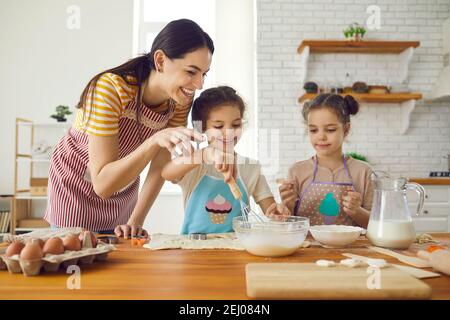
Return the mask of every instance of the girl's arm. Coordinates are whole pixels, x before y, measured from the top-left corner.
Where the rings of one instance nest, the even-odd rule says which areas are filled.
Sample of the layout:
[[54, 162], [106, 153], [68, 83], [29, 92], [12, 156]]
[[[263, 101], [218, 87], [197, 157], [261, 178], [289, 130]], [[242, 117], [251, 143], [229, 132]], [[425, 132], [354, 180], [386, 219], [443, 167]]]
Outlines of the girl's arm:
[[358, 207], [353, 214], [349, 214], [352, 219], [361, 227], [363, 228], [367, 228], [370, 217], [370, 211], [362, 207]]
[[194, 151], [191, 155], [178, 157], [169, 162], [162, 170], [162, 177], [167, 180], [172, 181], [177, 181], [190, 171], [201, 164], [215, 164], [215, 169], [224, 174], [225, 183], [232, 176], [235, 169], [235, 165], [231, 165], [234, 161], [234, 155], [225, 153], [220, 150], [210, 147], [203, 149]]
[[192, 155], [188, 156], [182, 156], [178, 157], [167, 163], [161, 171], [161, 175], [163, 179], [174, 182], [179, 180], [184, 177], [184, 175], [202, 163], [203, 154], [203, 150], [195, 150]]
[[276, 203], [274, 197], [270, 197], [263, 199], [257, 203], [260, 207], [265, 215], [269, 214], [268, 213], [268, 210], [271, 205], [275, 203]]
[[118, 135], [103, 137], [89, 134], [89, 168], [94, 190], [98, 196], [104, 199], [108, 198], [116, 192], [133, 182], [147, 165], [155, 156], [161, 147], [171, 150], [173, 145], [177, 144], [184, 140], [190, 140], [191, 137], [198, 141], [202, 139], [200, 134], [190, 129], [181, 127], [161, 130], [146, 140], [134, 151], [122, 159], [118, 159], [119, 146]]

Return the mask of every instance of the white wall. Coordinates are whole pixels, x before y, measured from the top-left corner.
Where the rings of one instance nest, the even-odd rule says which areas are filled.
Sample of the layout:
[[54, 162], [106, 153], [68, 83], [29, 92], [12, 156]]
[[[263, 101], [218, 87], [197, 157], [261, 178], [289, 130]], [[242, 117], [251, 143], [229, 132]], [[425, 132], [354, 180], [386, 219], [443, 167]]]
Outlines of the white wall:
[[[49, 118], [58, 104], [73, 106], [77, 103], [80, 93], [89, 79], [98, 72], [121, 63], [130, 58], [132, 53], [132, 37], [133, 1], [81, 0], [0, 0], [0, 40], [1, 48], [0, 71], [0, 91], [2, 98], [0, 105], [1, 114], [0, 137], [0, 144], [2, 152], [0, 160], [0, 194], [13, 193], [14, 157], [14, 125], [16, 117], [20, 117], [49, 122], [54, 120]], [[71, 4], [79, 7], [81, 20], [80, 29], [71, 30], [67, 29], [67, 20], [71, 15], [65, 11]]]
[[[300, 79], [303, 72], [297, 50], [302, 39], [343, 39], [342, 30], [349, 24], [355, 21], [364, 24], [368, 16], [365, 9], [370, 5], [379, 5], [381, 12], [381, 30], [368, 31], [368, 39], [417, 40], [422, 43], [415, 51], [410, 67], [407, 82], [412, 90], [425, 94], [436, 80], [442, 67], [442, 21], [450, 16], [450, 0], [272, 0], [257, 0], [258, 38], [258, 124], [260, 129], [280, 128], [280, 175], [286, 174], [289, 165], [314, 154], [306, 135], [297, 99], [302, 92], [303, 84]], [[450, 152], [450, 103], [427, 103], [420, 101], [411, 116], [410, 128], [404, 135], [397, 134], [395, 128], [389, 127], [400, 123], [401, 111], [398, 105], [376, 104], [362, 104], [361, 112], [353, 121], [353, 131], [343, 151], [355, 151], [365, 154], [376, 168], [407, 176], [427, 176], [430, 171], [447, 171], [447, 161], [442, 157]], [[391, 81], [388, 71], [393, 58], [380, 55], [367, 55], [317, 54], [310, 57], [308, 73], [312, 79], [319, 82], [329, 79], [335, 80], [348, 70], [374, 76], [381, 81]]]

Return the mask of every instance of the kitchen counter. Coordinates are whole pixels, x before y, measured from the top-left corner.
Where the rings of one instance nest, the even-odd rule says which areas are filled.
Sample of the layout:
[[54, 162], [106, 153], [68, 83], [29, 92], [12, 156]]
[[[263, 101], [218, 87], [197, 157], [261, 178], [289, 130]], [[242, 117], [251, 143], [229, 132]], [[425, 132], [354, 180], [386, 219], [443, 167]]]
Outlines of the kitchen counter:
[[436, 178], [432, 177], [428, 177], [426, 178], [409, 178], [409, 181], [412, 182], [418, 183], [422, 185], [450, 185], [450, 178], [444, 177]]
[[[111, 253], [106, 262], [96, 262], [91, 265], [81, 265], [81, 289], [67, 290], [66, 283], [71, 275], [61, 270], [57, 273], [46, 273], [33, 277], [26, 277], [21, 274], [11, 274], [6, 271], [0, 271], [0, 299], [220, 299], [248, 299], [246, 292], [245, 265], [252, 262], [314, 262], [319, 259], [328, 259], [338, 261], [345, 258], [340, 253], [346, 252], [385, 259], [389, 262], [402, 263], [393, 258], [370, 251], [363, 246], [368, 244], [367, 240], [358, 240], [355, 248], [335, 249], [327, 249], [319, 247], [300, 249], [292, 256], [280, 258], [264, 258], [251, 255], [244, 251], [222, 250], [166, 250], [152, 251], [139, 247], [132, 247], [130, 241], [122, 240], [117, 246], [117, 250]], [[450, 299], [450, 276], [444, 276], [422, 280], [432, 287], [432, 299]], [[450, 240], [450, 233], [432, 235], [436, 238]]]

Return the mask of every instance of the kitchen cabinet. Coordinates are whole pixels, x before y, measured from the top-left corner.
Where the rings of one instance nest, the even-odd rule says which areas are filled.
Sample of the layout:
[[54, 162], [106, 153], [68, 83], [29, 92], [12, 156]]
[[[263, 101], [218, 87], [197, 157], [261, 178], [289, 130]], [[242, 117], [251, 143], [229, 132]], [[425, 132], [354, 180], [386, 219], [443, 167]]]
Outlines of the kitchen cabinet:
[[[450, 184], [446, 185], [430, 184], [422, 184], [425, 189], [426, 193], [423, 211], [421, 215], [415, 217], [418, 201], [418, 196], [413, 192], [408, 191], [408, 200], [415, 228], [417, 233], [426, 232], [450, 232]], [[409, 179], [413, 182], [417, 181], [418, 182], [427, 183], [427, 181], [416, 179]], [[430, 178], [428, 183], [433, 183]]]

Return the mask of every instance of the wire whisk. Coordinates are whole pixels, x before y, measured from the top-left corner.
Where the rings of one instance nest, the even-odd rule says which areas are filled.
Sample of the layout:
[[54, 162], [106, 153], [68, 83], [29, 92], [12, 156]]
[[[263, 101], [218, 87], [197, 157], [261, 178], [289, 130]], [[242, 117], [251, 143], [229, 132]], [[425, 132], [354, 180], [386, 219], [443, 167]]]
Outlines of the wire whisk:
[[245, 203], [242, 198], [242, 194], [238, 185], [233, 177], [232, 176], [230, 180], [228, 183], [229, 186], [234, 198], [240, 201], [241, 211], [244, 221], [248, 222], [250, 221], [263, 222], [267, 221], [266, 217], [252, 210], [250, 206]]

